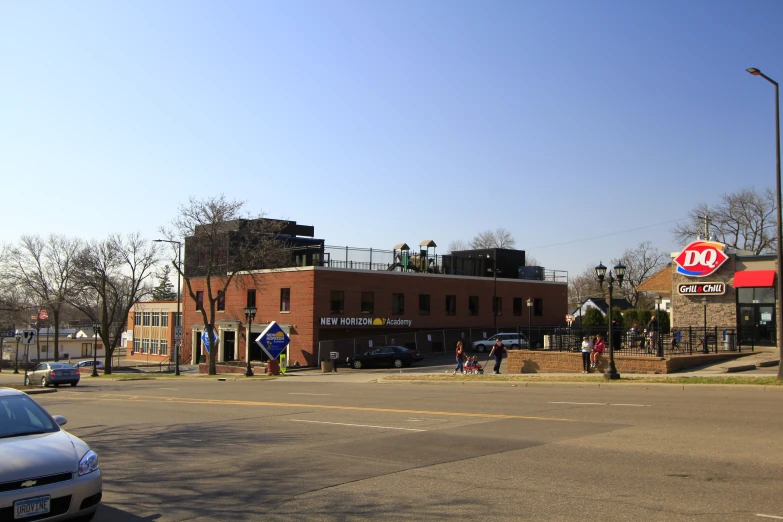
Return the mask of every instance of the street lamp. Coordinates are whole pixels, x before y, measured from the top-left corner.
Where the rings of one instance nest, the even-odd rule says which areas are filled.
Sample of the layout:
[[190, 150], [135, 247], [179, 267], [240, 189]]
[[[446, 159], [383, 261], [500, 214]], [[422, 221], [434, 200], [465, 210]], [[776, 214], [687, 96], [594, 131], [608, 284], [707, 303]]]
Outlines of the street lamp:
[[656, 348], [658, 357], [663, 357], [663, 345], [661, 339], [660, 333], [661, 331], [659, 310], [660, 312], [660, 306], [662, 299], [661, 295], [657, 295], [655, 298], [656, 312], [656, 340], [657, 344]]
[[19, 343], [21, 339], [21, 335], [17, 332], [15, 336], [16, 342], [16, 352], [14, 364], [14, 374], [18, 374], [19, 373], [18, 368], [18, 355]]
[[174, 341], [175, 347], [175, 375], [179, 377], [180, 373], [179, 363], [180, 357], [180, 349], [182, 333], [182, 327], [180, 315], [181, 289], [180, 281], [181, 263], [181, 250], [182, 242], [171, 240], [158, 239], [153, 242], [163, 242], [177, 245], [178, 250], [177, 273], [177, 314], [175, 320], [175, 337]]
[[251, 338], [252, 322], [255, 317], [257, 310], [257, 308], [253, 306], [245, 307], [244, 312], [247, 323], [248, 321], [246, 340], [246, 356], [247, 366], [245, 376], [250, 377], [254, 375], [251, 367], [250, 358], [250, 348]]
[[608, 310], [608, 320], [609, 328], [608, 333], [609, 355], [609, 366], [603, 377], [607, 379], [619, 379], [620, 375], [617, 371], [614, 360], [613, 339], [612, 307], [613, 291], [613, 285], [616, 280], [621, 287], [626, 267], [620, 263], [613, 267], [614, 275], [610, 272], [607, 277], [607, 267], [600, 263], [595, 268], [595, 272], [600, 286], [602, 289], [605, 278], [608, 284], [609, 297]]
[[492, 304], [493, 318], [493, 328], [496, 334], [498, 333], [497, 324], [497, 280], [497, 273], [502, 271], [497, 268], [497, 253], [495, 250], [494, 257], [492, 257], [487, 253], [487, 258], [493, 260], [493, 267], [486, 270], [493, 273], [493, 300]]
[[528, 349], [533, 349], [532, 342], [531, 314], [533, 303], [532, 298], [528, 298], [526, 303], [528, 310]]
[[777, 380], [783, 380], [783, 330], [783, 307], [780, 301], [783, 300], [783, 266], [783, 240], [781, 230], [783, 223], [783, 208], [781, 205], [781, 167], [780, 134], [779, 83], [764, 74], [758, 68], [748, 68], [747, 71], [753, 75], [762, 77], [774, 85], [775, 89], [775, 133], [776, 155], [776, 172], [777, 206], [776, 215], [777, 223], [776, 227], [777, 237], [777, 269], [778, 273], [776, 289], [777, 309], [777, 327], [778, 333], [777, 340], [781, 363], [778, 368]]
[[99, 375], [97, 369], [97, 341], [98, 335], [101, 331], [101, 324], [97, 322], [94, 322], [93, 325], [94, 334], [95, 338], [95, 342], [93, 348], [94, 356], [93, 367], [91, 377], [98, 377]]
[[703, 348], [703, 353], [709, 353], [707, 342], [707, 297], [702, 297], [701, 301], [703, 305], [704, 321], [704, 327]]

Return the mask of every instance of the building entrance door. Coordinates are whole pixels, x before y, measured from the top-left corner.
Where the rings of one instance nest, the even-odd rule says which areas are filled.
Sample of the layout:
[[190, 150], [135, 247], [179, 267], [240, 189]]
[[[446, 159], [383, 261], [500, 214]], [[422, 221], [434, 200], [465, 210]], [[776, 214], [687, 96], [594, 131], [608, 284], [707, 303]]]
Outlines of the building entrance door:
[[235, 361], [235, 331], [224, 331], [224, 361]]
[[760, 344], [764, 345], [776, 343], [776, 333], [775, 310], [774, 306], [763, 304], [743, 304], [739, 306], [739, 321], [741, 342], [745, 343]]

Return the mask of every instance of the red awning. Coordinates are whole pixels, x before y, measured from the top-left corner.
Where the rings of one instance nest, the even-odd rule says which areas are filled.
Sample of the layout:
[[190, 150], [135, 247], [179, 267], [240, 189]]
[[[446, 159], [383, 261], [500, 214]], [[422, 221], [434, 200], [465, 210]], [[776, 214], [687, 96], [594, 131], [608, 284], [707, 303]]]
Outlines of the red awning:
[[736, 272], [734, 277], [733, 286], [734, 288], [755, 287], [770, 287], [774, 286], [775, 275], [776, 271], [774, 270], [743, 270], [745, 271]]

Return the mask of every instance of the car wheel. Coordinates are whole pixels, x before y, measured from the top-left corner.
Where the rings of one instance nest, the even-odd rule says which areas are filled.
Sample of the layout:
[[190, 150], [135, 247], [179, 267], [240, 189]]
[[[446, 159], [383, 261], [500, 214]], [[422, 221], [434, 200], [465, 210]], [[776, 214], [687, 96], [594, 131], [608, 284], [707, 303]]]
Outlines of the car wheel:
[[515, 350], [519, 349], [519, 348], [518, 344], [513, 344], [509, 347], [513, 350]]
[[477, 346], [477, 351], [480, 353], [484, 353], [485, 351], [485, 346], [481, 344]]
[[73, 387], [76, 387], [78, 383], [79, 382], [72, 382], [69, 384]]
[[361, 369], [362, 367], [362, 362], [358, 360], [354, 360], [352, 365], [354, 369]]
[[49, 385], [47, 382], [46, 377], [42, 377], [41, 380], [41, 386], [46, 387], [50, 386]]
[[403, 362], [402, 360], [398, 358], [399, 359], [395, 359], [393, 364], [395, 368], [402, 368], [403, 366]]

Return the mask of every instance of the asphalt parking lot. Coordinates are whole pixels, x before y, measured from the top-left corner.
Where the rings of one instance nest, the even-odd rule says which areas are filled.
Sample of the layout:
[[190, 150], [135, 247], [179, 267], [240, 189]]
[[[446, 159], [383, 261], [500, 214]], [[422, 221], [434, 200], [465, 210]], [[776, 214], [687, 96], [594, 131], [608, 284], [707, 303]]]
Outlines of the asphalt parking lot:
[[546, 520], [760, 520], [759, 514], [783, 517], [780, 435], [783, 423], [779, 413], [783, 392], [758, 387], [562, 384], [436, 384], [345, 382], [351, 376], [325, 376], [313, 372], [272, 380], [234, 378], [166, 379], [121, 382], [85, 380], [79, 387], [35, 396], [51, 413], [66, 415], [69, 430], [86, 440], [100, 454], [105, 483], [104, 498], [96, 522], [251, 520], [487, 520], [541, 519]]

